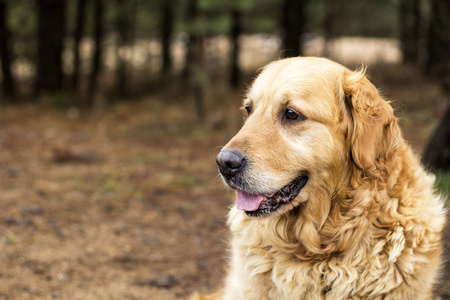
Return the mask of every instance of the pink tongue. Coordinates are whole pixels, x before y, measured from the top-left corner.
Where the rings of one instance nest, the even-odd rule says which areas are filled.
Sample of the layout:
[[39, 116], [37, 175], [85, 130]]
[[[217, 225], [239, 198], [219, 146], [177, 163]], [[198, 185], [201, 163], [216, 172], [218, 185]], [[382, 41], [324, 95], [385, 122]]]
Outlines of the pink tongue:
[[250, 211], [255, 211], [259, 208], [260, 204], [264, 198], [264, 196], [260, 195], [252, 195], [239, 190], [237, 192], [237, 207], [239, 210]]

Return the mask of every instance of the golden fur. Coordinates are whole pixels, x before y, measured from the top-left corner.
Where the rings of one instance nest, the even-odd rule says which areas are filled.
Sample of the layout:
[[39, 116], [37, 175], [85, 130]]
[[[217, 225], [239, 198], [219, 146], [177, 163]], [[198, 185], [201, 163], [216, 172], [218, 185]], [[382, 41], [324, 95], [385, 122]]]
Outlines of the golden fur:
[[[244, 102], [252, 104], [253, 109], [242, 129], [224, 148], [241, 150], [253, 163], [245, 174], [248, 181], [262, 193], [279, 189], [294, 179], [301, 172], [308, 173], [309, 180], [298, 196], [278, 212], [263, 218], [249, 217], [234, 206], [230, 211], [228, 223], [232, 233], [232, 252], [231, 263], [223, 290], [206, 298], [196, 295], [193, 299], [251, 300], [280, 299], [432, 299], [432, 288], [437, 279], [441, 261], [441, 233], [445, 220], [442, 200], [433, 190], [434, 176], [424, 170], [402, 136], [391, 106], [364, 75], [364, 70], [353, 72], [338, 64], [322, 58], [291, 58], [269, 64], [255, 80]], [[306, 121], [284, 124], [278, 117], [287, 106], [295, 108], [307, 117]]]

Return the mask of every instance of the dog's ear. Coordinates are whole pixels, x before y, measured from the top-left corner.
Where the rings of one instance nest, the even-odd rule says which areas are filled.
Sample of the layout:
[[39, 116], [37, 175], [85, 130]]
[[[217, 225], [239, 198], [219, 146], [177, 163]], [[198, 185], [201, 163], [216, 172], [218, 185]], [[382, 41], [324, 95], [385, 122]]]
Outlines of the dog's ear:
[[351, 123], [350, 127], [351, 137], [350, 144], [352, 157], [357, 166], [363, 170], [369, 171], [373, 170], [376, 166], [377, 161], [381, 161], [385, 158], [397, 148], [400, 137], [400, 130], [395, 117], [391, 106], [380, 94], [376, 88], [368, 79], [365, 75], [365, 69], [353, 72], [349, 71], [343, 74], [342, 85], [343, 97], [351, 116]]

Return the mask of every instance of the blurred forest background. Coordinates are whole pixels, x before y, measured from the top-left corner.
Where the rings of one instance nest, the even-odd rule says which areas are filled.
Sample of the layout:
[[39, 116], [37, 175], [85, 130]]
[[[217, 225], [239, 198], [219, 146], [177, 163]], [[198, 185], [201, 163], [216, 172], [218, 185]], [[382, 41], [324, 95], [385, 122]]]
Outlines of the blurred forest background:
[[[262, 66], [275, 59], [299, 55], [328, 57], [351, 68], [366, 64], [372, 81], [395, 106], [404, 134], [427, 167], [437, 174], [437, 189], [447, 195], [450, 187], [450, 2], [446, 0], [161, 0], [0, 0], [0, 223], [0, 299], [183, 299], [195, 290], [212, 291], [220, 286], [226, 266], [227, 231], [224, 220], [232, 197], [218, 179], [214, 159], [221, 146], [237, 132], [242, 123], [238, 108], [245, 90]], [[435, 294], [450, 298], [450, 270], [448, 266]], [[446, 228], [446, 247], [450, 246], [450, 230]]]

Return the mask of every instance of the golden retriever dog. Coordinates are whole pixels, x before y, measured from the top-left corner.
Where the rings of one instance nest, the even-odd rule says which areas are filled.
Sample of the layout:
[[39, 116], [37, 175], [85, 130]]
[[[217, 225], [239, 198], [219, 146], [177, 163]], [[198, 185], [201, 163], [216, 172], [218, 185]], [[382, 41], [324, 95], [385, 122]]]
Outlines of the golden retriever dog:
[[196, 294], [193, 299], [251, 300], [276, 299], [396, 299], [432, 299], [433, 285], [438, 278], [441, 261], [441, 233], [445, 220], [443, 201], [433, 190], [434, 176], [426, 171], [403, 138], [392, 108], [365, 75], [363, 70], [351, 71], [337, 63], [321, 58], [304, 57], [280, 60], [267, 65], [253, 83], [243, 103], [243, 110], [247, 118], [243, 127], [218, 154], [216, 160], [225, 183], [237, 192], [236, 205], [230, 210], [228, 223], [232, 233], [230, 265], [223, 290], [205, 298]]

